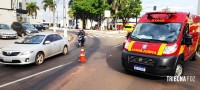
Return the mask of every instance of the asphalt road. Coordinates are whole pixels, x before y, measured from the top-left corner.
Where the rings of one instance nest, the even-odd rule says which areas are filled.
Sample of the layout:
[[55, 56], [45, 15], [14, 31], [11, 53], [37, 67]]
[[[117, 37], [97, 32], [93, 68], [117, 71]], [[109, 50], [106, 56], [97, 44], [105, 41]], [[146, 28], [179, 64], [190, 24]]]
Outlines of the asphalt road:
[[[76, 47], [76, 40], [71, 43], [71, 47], [69, 55], [62, 56], [64, 55], [58, 55], [54, 57], [47, 59], [43, 64], [39, 66], [35, 66], [34, 64], [30, 65], [14, 66], [0, 65], [0, 90], [81, 90], [140, 90], [196, 90], [200, 90], [200, 71], [199, 73], [200, 65], [200, 60], [193, 62], [187, 62], [185, 65], [185, 74], [183, 75], [190, 76], [195, 76], [195, 82], [167, 82], [166, 79], [137, 73], [126, 73], [121, 65], [121, 56], [122, 48], [121, 44], [125, 38], [116, 38], [120, 35], [115, 33], [114, 37], [88, 37], [86, 43], [85, 47], [84, 47], [87, 59], [87, 63], [82, 63], [78, 62], [80, 53], [80, 48]], [[71, 32], [69, 33], [75, 34], [75, 32]], [[89, 33], [88, 36], [92, 34], [94, 33]]]

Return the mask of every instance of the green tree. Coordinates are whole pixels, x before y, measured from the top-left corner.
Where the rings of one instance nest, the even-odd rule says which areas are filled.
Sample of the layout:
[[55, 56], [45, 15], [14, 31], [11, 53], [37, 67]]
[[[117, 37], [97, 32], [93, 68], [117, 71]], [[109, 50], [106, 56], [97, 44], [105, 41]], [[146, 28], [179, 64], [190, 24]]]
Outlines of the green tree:
[[75, 19], [81, 19], [83, 22], [83, 29], [87, 28], [86, 27], [86, 20], [88, 19], [92, 20], [96, 20], [95, 18], [99, 17], [97, 16], [101, 17], [102, 15], [102, 14], [106, 8], [108, 8], [109, 5], [103, 2], [105, 1], [102, 0], [72, 0], [71, 4], [68, 6], [71, 6], [73, 12], [75, 17], [77, 18]]
[[137, 18], [140, 13], [142, 9], [142, 5], [140, 4], [142, 4], [141, 0], [113, 0], [112, 7], [113, 11], [114, 9], [115, 11], [114, 17], [117, 18], [118, 18], [122, 19], [123, 23], [123, 26], [128, 22], [130, 18]]
[[74, 19], [74, 12], [71, 8], [68, 10], [68, 14], [70, 18]]
[[137, 16], [141, 14], [140, 13], [142, 10], [141, 2], [142, 3], [140, 0], [127, 0], [127, 3], [125, 5], [121, 6], [118, 13], [117, 12], [118, 17], [122, 19], [123, 23], [124, 26], [127, 22], [128, 22], [130, 18], [135, 18], [139, 17]]
[[91, 13], [89, 17], [89, 18], [91, 22], [91, 25], [93, 21], [95, 21], [99, 23], [99, 27], [101, 24], [101, 22], [104, 18], [105, 20], [104, 16], [104, 12], [105, 10], [109, 10], [110, 9], [110, 5], [106, 2], [103, 1], [105, 0], [94, 0], [92, 4], [92, 9], [91, 7], [92, 11], [93, 12], [89, 12]]
[[114, 17], [115, 25], [115, 30], [117, 28], [117, 24], [116, 24], [118, 17], [117, 13], [118, 14], [119, 7], [124, 6], [122, 5], [126, 5], [127, 0], [110, 0], [107, 2], [112, 1], [111, 5], [112, 9], [113, 11], [114, 9], [113, 19]]
[[39, 10], [39, 7], [38, 7], [36, 2], [27, 2], [26, 5], [26, 10], [28, 11], [28, 15], [32, 17], [33, 19], [35, 16], [35, 20], [37, 16], [37, 10]]
[[56, 7], [56, 3], [52, 0], [43, 0], [42, 3], [44, 4], [43, 9], [46, 11], [48, 7], [49, 11], [53, 12], [53, 26], [55, 26], [55, 15]]

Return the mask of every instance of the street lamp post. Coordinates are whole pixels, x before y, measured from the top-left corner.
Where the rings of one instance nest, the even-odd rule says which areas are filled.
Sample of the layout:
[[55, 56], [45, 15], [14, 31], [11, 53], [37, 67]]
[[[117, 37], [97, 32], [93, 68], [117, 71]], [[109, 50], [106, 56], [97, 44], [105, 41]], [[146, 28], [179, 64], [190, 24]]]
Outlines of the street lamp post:
[[197, 14], [200, 15], [200, 0], [198, 0], [198, 4], [197, 9], [198, 7], [197, 11]]
[[[55, 21], [55, 12], [56, 8], [54, 6], [53, 15], [53, 31], [56, 32]], [[55, 5], [55, 3], [56, 5], [55, 0], [53, 0], [53, 4]]]
[[66, 5], [65, 0], [63, 0], [63, 27], [64, 33], [64, 37], [67, 37], [67, 33], [66, 24]]

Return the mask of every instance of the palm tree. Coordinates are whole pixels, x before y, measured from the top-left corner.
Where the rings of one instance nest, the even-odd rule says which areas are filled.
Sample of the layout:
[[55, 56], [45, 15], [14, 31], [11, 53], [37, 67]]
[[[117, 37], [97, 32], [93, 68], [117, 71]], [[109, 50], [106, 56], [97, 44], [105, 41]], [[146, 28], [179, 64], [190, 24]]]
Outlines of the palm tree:
[[[49, 11], [52, 11], [53, 13], [53, 27], [55, 27], [55, 15], [56, 5], [54, 1], [55, 0], [43, 0], [42, 3], [44, 3], [43, 10], [44, 8], [45, 12], [48, 7]], [[55, 32], [55, 31], [54, 30], [54, 32]]]
[[[76, 27], [75, 28], [78, 29], [78, 19], [76, 15], [72, 9], [69, 9], [68, 13], [70, 18], [73, 18], [73, 22], [74, 22], [74, 18], [76, 23]], [[69, 0], [69, 2], [68, 2], [68, 6], [70, 8], [72, 7], [72, 3], [73, 3], [73, 1], [75, 1], [75, 0]], [[77, 0], [76, 0], [77, 1]]]
[[118, 16], [117, 17], [118, 10], [120, 6], [126, 5], [127, 1], [128, 0], [113, 0], [112, 5], [111, 3], [112, 8], [115, 12], [114, 16], [115, 18], [115, 30], [117, 28], [117, 24], [116, 24]]
[[39, 7], [38, 7], [36, 2], [27, 2], [26, 5], [26, 10], [28, 11], [28, 15], [31, 16], [32, 16], [33, 20], [35, 15], [35, 20], [37, 16], [37, 10], [39, 10]]

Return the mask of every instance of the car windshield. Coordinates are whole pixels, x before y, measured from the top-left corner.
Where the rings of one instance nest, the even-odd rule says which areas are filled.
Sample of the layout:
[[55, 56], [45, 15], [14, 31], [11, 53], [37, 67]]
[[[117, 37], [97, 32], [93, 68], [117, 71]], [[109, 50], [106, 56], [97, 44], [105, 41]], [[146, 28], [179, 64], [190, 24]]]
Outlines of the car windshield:
[[132, 33], [131, 38], [133, 39], [147, 41], [155, 41], [162, 42], [171, 43], [176, 41], [178, 37], [180, 32], [181, 24], [179, 23], [138, 23], [136, 27]]
[[8, 25], [4, 24], [0, 24], [0, 30], [3, 30], [1, 29], [5, 30], [9, 30], [10, 28]]
[[26, 29], [28, 29], [31, 30], [36, 28], [32, 25], [28, 23], [22, 23], [22, 26]]
[[28, 35], [26, 36], [20, 40], [14, 43], [19, 44], [40, 44], [43, 40], [45, 37], [45, 35]]

